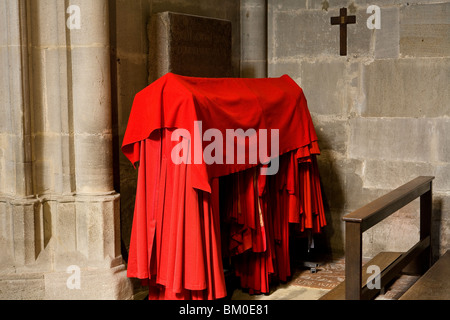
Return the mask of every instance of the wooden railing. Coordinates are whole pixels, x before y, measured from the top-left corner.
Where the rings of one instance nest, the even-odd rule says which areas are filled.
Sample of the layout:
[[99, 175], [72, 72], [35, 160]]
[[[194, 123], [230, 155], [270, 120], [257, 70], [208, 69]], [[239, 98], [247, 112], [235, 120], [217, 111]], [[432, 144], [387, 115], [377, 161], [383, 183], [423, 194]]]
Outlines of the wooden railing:
[[435, 177], [425, 177], [421, 176], [413, 180], [344, 217], [346, 238], [345, 243], [345, 300], [352, 300], [371, 299], [379, 293], [379, 290], [370, 289], [366, 286], [362, 285], [362, 234], [366, 231], [398, 210], [417, 198], [420, 197], [420, 240], [408, 251], [403, 254], [386, 268], [382, 271], [379, 279], [381, 288], [383, 288], [407, 267], [413, 265], [424, 268], [420, 271], [423, 272], [430, 268], [432, 255], [431, 250], [431, 226], [432, 204], [432, 181]]

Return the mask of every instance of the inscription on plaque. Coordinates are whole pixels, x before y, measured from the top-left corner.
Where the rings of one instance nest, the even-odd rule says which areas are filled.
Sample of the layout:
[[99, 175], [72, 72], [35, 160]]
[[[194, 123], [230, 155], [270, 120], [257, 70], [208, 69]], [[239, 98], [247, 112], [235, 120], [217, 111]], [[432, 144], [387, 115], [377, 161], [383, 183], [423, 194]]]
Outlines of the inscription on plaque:
[[150, 51], [150, 59], [149, 63], [150, 83], [169, 72], [185, 76], [208, 77], [215, 78], [232, 76], [232, 27], [230, 21], [204, 17], [168, 12], [164, 12], [153, 15], [149, 29]]

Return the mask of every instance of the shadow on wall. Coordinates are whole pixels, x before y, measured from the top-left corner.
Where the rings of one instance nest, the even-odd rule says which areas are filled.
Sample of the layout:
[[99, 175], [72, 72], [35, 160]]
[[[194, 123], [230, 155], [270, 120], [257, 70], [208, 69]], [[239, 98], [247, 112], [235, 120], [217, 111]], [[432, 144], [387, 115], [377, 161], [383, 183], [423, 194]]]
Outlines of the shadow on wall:
[[444, 223], [442, 216], [442, 199], [434, 196], [434, 199], [432, 203], [432, 214], [431, 231], [432, 255], [433, 263], [439, 259], [440, 253], [440, 244], [445, 242], [441, 239], [442, 235], [441, 230], [442, 232], [442, 227]]
[[341, 218], [345, 209], [345, 201], [344, 182], [337, 164], [335, 160], [330, 154], [325, 151], [330, 143], [320, 130], [316, 130], [319, 142], [319, 146], [322, 152], [317, 158], [318, 162], [324, 207], [327, 224], [322, 235], [317, 240], [317, 249], [321, 251], [328, 256], [333, 257], [341, 257], [344, 253], [344, 227]]

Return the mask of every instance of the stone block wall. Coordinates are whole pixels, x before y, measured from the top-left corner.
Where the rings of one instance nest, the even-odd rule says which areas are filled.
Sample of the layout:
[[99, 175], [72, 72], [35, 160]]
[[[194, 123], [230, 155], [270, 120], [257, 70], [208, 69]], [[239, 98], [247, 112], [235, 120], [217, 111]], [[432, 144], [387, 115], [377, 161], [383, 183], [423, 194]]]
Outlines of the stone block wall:
[[[449, 249], [450, 217], [450, 107], [449, 101], [450, 51], [450, 1], [438, 0], [263, 0], [227, 1], [213, 0], [191, 1], [167, 0], [74, 0], [69, 3], [81, 7], [81, 29], [67, 29], [67, 0], [0, 0], [0, 159], [0, 299], [126, 299], [132, 296], [132, 290], [121, 255], [127, 253], [134, 207], [137, 172], [122, 154], [120, 148], [135, 94], [149, 85], [149, 42], [147, 28], [152, 14], [168, 11], [228, 20], [232, 22], [232, 58], [233, 76], [255, 77], [289, 75], [304, 89], [320, 141], [322, 152], [319, 160], [329, 223], [326, 232], [330, 250], [337, 255], [343, 252], [344, 237], [342, 216], [419, 175], [434, 175], [433, 230], [435, 255]], [[364, 255], [371, 256], [382, 250], [406, 250], [418, 237], [418, 200], [414, 202], [366, 233], [364, 240]], [[339, 27], [330, 25], [330, 16], [337, 16], [342, 5], [348, 7], [349, 13], [357, 16], [357, 24], [348, 26], [348, 57], [339, 57]], [[371, 4], [381, 8], [381, 30], [370, 30], [365, 23], [371, 14], [366, 11]], [[67, 286], [69, 264], [81, 267], [81, 291]]]
[[[436, 177], [433, 184], [434, 199], [433, 220], [434, 254], [444, 253], [450, 246], [450, 151], [450, 101], [449, 97], [450, 59], [450, 1], [403, 1], [355, 0], [319, 1], [269, 0], [268, 39], [269, 76], [273, 77], [288, 73], [304, 90], [320, 141], [322, 152], [319, 162], [328, 210], [329, 225], [326, 232], [333, 253], [339, 255], [344, 249], [344, 226], [341, 220], [343, 216], [419, 175], [432, 175]], [[419, 239], [418, 201], [415, 201], [364, 234], [364, 255], [370, 258], [382, 250], [407, 250]], [[348, 7], [348, 15], [356, 15], [358, 23], [348, 26], [348, 56], [339, 56], [339, 27], [330, 25], [330, 17], [339, 15], [340, 7]], [[368, 29], [366, 21], [374, 12], [366, 13], [369, 5], [377, 5], [381, 10], [381, 29]]]

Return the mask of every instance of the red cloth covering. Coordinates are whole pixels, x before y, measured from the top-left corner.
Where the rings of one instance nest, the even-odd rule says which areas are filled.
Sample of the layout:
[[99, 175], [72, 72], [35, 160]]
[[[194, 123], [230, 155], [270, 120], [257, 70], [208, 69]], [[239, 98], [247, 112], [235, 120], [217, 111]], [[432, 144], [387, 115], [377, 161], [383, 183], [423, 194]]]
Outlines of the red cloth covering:
[[[154, 130], [165, 128], [182, 128], [188, 131], [192, 139], [192, 150], [204, 147], [208, 142], [202, 146], [197, 144], [196, 130], [194, 125], [196, 121], [202, 121], [204, 132], [210, 128], [220, 130], [225, 138], [227, 129], [255, 129], [258, 136], [261, 129], [279, 129], [279, 153], [281, 154], [304, 147], [316, 142], [317, 138], [302, 89], [287, 75], [278, 78], [262, 79], [216, 79], [184, 77], [169, 73], [156, 81], [136, 95], [132, 108], [122, 147], [122, 151], [133, 164], [139, 161], [139, 142], [149, 137]], [[195, 152], [191, 152], [193, 176], [192, 186], [197, 189], [211, 192], [210, 179], [236, 172], [256, 166], [249, 161], [247, 151], [245, 164], [220, 164], [206, 165], [205, 163], [195, 164], [194, 157]], [[222, 153], [225, 155], [226, 142]], [[251, 144], [245, 149], [250, 151]]]
[[[266, 79], [212, 79], [185, 77], [169, 73], [137, 94], [131, 112], [122, 148], [123, 152], [134, 165], [139, 164], [137, 191], [128, 263], [128, 277], [148, 280], [151, 299], [218, 299], [226, 296], [222, 257], [232, 257], [243, 287], [248, 288], [254, 293], [268, 293], [271, 277], [285, 281], [290, 275], [289, 252], [289, 225], [294, 223], [301, 232], [307, 229], [319, 232], [326, 225], [321, 196], [319, 177], [315, 155], [320, 153], [315, 132], [302, 89], [288, 76]], [[175, 129], [187, 129], [188, 135], [180, 138], [182, 142], [203, 150], [209, 144], [202, 141], [201, 134], [211, 128], [219, 129], [225, 138], [227, 129], [255, 129], [258, 137], [262, 129], [279, 129], [279, 153], [266, 156], [280, 159], [279, 172], [273, 176], [260, 175], [261, 162], [250, 164], [248, 152], [244, 164], [229, 163], [208, 165], [203, 162], [197, 163], [193, 153], [185, 155], [185, 163], [175, 164], [171, 159], [171, 152], [181, 141], [171, 141]], [[219, 189], [225, 194], [225, 203], [219, 202]], [[245, 146], [248, 151], [254, 142], [248, 139]], [[221, 221], [229, 226], [221, 233]], [[201, 120], [201, 131], [194, 125]], [[226, 146], [224, 142], [223, 156], [225, 160]]]

